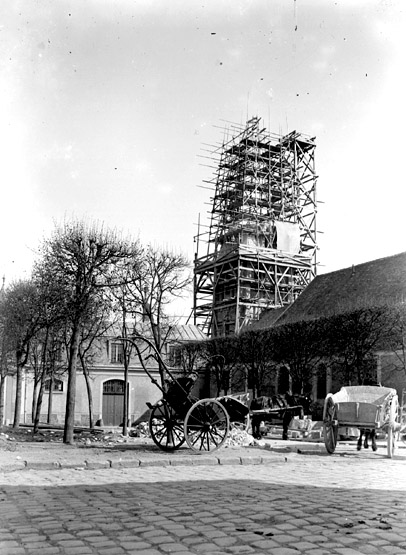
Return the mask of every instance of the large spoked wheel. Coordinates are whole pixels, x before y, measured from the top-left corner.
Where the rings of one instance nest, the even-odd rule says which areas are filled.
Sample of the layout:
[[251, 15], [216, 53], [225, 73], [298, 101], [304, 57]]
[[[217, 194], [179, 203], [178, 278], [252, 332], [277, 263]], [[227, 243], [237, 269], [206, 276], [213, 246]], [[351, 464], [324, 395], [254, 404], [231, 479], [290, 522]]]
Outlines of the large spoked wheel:
[[323, 414], [323, 431], [325, 446], [328, 453], [333, 454], [336, 448], [337, 443], [338, 429], [338, 424], [336, 412], [336, 407], [333, 398], [332, 394], [328, 394], [325, 400]]
[[227, 412], [221, 403], [213, 399], [202, 399], [194, 404], [187, 413], [184, 424], [184, 433], [188, 446], [193, 450], [199, 452], [205, 452], [214, 451], [221, 447], [225, 441], [227, 437], [229, 429], [229, 417]]
[[389, 458], [393, 457], [395, 451], [396, 441], [396, 433], [395, 431], [397, 427], [398, 405], [398, 400], [397, 396], [394, 396], [391, 401], [391, 406], [390, 406], [388, 427], [387, 436], [387, 454]]
[[155, 444], [161, 449], [165, 451], [173, 451], [180, 448], [185, 441], [183, 421], [178, 419], [175, 412], [169, 405], [164, 402], [161, 402], [153, 407], [149, 421], [149, 426], [150, 434]]

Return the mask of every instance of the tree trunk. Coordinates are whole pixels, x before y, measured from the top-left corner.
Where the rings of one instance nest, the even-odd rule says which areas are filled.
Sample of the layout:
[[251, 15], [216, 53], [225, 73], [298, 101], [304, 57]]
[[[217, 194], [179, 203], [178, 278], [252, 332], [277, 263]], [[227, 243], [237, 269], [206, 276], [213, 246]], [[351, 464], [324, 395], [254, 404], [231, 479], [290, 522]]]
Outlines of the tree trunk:
[[94, 426], [93, 422], [94, 424], [93, 398], [89, 374], [83, 355], [79, 355], [80, 360], [86, 385], [88, 398], [89, 421], [89, 427], [91, 430]]
[[34, 378], [33, 393], [32, 399], [31, 414], [31, 419], [34, 424], [35, 421], [36, 414], [37, 408], [38, 398], [39, 392], [38, 383]]
[[15, 406], [14, 417], [13, 428], [19, 427], [20, 421], [21, 410], [22, 398], [22, 387], [23, 375], [22, 354], [19, 350], [16, 354], [16, 387]]
[[38, 397], [36, 405], [36, 409], [35, 416], [33, 422], [33, 434], [37, 433], [40, 420], [41, 411], [42, 407], [43, 391], [43, 387], [42, 380], [39, 388]]
[[4, 404], [5, 384], [5, 374], [4, 376], [1, 372], [0, 379], [0, 429], [4, 424]]
[[[41, 410], [42, 408], [43, 393], [45, 388], [45, 384], [47, 373], [45, 363], [41, 374], [41, 378], [39, 388], [38, 396], [37, 400], [36, 407], [35, 417], [33, 421], [34, 426], [33, 427], [33, 435], [38, 431], [38, 425], [40, 421]], [[51, 388], [50, 391], [51, 394]], [[52, 383], [51, 386], [52, 388]]]
[[42, 368], [40, 382], [38, 396], [36, 406], [35, 419], [34, 421], [33, 434], [37, 433], [38, 429], [38, 424], [39, 424], [42, 406], [43, 395], [47, 373], [46, 356], [47, 347], [48, 343], [48, 337], [49, 331], [47, 327], [46, 336], [42, 351], [41, 362], [41, 366]]
[[75, 323], [72, 332], [72, 339], [69, 350], [68, 373], [67, 395], [66, 402], [66, 406], [65, 421], [63, 442], [67, 444], [74, 444], [74, 418], [75, 408], [76, 386], [76, 373], [78, 353], [80, 329], [79, 323]]
[[124, 392], [123, 415], [123, 429], [122, 433], [124, 437], [128, 435], [128, 361], [126, 356], [125, 355], [124, 370]]
[[49, 387], [48, 402], [47, 419], [47, 423], [50, 424], [52, 419], [53, 398], [54, 377], [51, 373]]

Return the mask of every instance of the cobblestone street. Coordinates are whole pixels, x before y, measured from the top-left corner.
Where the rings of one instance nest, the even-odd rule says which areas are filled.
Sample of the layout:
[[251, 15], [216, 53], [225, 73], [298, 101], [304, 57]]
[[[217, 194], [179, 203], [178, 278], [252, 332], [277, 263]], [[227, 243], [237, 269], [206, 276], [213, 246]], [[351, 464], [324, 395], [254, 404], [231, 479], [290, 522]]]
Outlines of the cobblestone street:
[[270, 458], [259, 464], [221, 464], [161, 466], [85, 470], [81, 469], [29, 470], [0, 473], [0, 555], [54, 555], [119, 554], [158, 555], [172, 553], [183, 555], [257, 554], [292, 555], [367, 554], [406, 553], [406, 461], [404, 456], [393, 459], [351, 452], [348, 456], [294, 455]]

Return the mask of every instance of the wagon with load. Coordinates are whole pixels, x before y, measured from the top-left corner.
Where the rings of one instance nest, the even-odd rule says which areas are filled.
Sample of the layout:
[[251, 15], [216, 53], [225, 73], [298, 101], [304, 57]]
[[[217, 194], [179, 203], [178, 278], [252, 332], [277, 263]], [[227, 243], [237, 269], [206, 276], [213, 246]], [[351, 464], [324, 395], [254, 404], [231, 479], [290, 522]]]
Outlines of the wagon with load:
[[336, 393], [327, 395], [324, 402], [323, 419], [323, 428], [324, 440], [327, 451], [331, 454], [335, 451], [338, 441], [338, 427], [351, 427], [372, 432], [382, 430], [387, 436], [387, 453], [389, 458], [393, 458], [397, 433], [400, 429], [399, 414], [399, 403], [396, 389], [378, 386], [347, 386], [342, 388]]

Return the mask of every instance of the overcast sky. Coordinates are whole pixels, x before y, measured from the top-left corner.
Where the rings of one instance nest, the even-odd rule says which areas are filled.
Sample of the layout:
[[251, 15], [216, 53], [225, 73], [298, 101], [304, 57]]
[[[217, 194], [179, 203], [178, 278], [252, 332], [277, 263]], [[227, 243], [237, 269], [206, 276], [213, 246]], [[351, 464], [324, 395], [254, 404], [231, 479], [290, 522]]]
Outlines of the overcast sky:
[[254, 115], [262, 117], [271, 132], [283, 134], [294, 130], [315, 136], [319, 199], [318, 228], [324, 232], [319, 238], [319, 274], [406, 250], [405, 218], [406, 186], [403, 171], [404, 158], [406, 41], [404, 0], [118, 0], [22, 0], [0, 0], [0, 178], [2, 194], [0, 225], [0, 272], [8, 281], [29, 275], [36, 248], [43, 237], [49, 235], [55, 223], [72, 216], [99, 221], [143, 240], [182, 251], [192, 260], [198, 214], [207, 215], [210, 192], [198, 186], [212, 174], [199, 157], [205, 144], [222, 141], [223, 120], [242, 123]]

